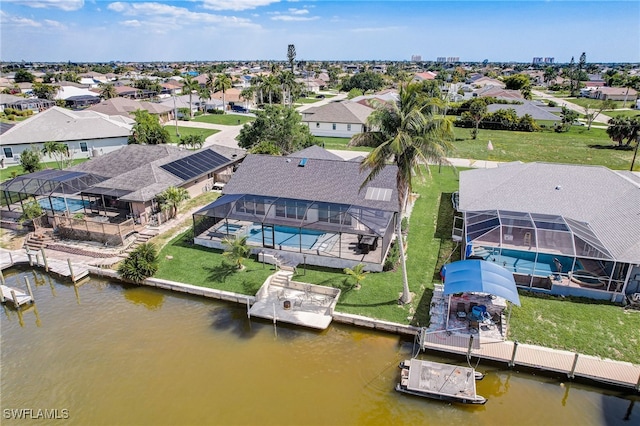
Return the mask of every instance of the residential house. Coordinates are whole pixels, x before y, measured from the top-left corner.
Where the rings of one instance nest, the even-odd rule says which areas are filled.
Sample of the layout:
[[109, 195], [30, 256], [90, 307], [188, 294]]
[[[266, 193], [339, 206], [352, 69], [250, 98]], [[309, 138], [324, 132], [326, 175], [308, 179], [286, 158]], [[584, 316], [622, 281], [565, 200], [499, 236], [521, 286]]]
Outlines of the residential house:
[[142, 101], [119, 97], [105, 100], [88, 108], [88, 110], [102, 113], [110, 116], [121, 115], [132, 119], [135, 118], [134, 112], [138, 110], [145, 110], [151, 114], [158, 116], [160, 122], [165, 123], [173, 118], [174, 109], [172, 107], [157, 103]]
[[421, 82], [427, 80], [435, 80], [436, 77], [438, 73], [437, 72], [429, 71], [425, 71], [427, 72], [422, 72], [414, 74], [413, 81], [416, 82]]
[[287, 157], [249, 154], [222, 190], [223, 196], [194, 214], [194, 244], [223, 249], [223, 239], [246, 236], [248, 242], [264, 261], [273, 263], [278, 259], [286, 259], [293, 264], [310, 264], [337, 268], [352, 267], [360, 263], [365, 264], [367, 270], [381, 271], [391, 243], [395, 237], [395, 225], [399, 212], [395, 179], [398, 168], [391, 165], [386, 167], [373, 179], [362, 186], [368, 174], [367, 170], [361, 170], [360, 163], [331, 158], [317, 148], [303, 153], [306, 157], [300, 158], [300, 153]]
[[560, 121], [560, 116], [555, 114], [560, 112], [562, 108], [554, 107], [550, 107], [538, 101], [530, 101], [522, 99], [522, 104], [491, 104], [487, 105], [487, 110], [489, 113], [493, 113], [499, 110], [510, 109], [514, 110], [518, 117], [522, 117], [526, 115], [530, 116], [535, 120]]
[[120, 150], [96, 157], [91, 160], [66, 169], [86, 173], [107, 178], [99, 183], [83, 190], [80, 194], [83, 200], [88, 200], [92, 211], [96, 213], [130, 215], [143, 224], [150, 220], [159, 210], [156, 200], [159, 193], [172, 186], [184, 188], [194, 197], [212, 188], [214, 183], [224, 183], [229, 181], [233, 170], [245, 155], [243, 150], [214, 145], [195, 151], [184, 150], [171, 145], [138, 145], [134, 144], [125, 146]]
[[353, 135], [367, 131], [366, 121], [374, 109], [356, 102], [348, 101], [341, 102], [333, 102], [322, 106], [309, 108], [302, 112], [302, 122], [308, 126], [310, 131], [314, 136], [333, 137], [352, 137]]
[[[120, 149], [128, 143], [128, 138], [131, 132], [133, 120], [114, 119], [106, 115], [90, 111], [73, 111], [54, 106], [17, 124], [2, 135], [2, 167], [19, 164], [19, 159], [22, 152], [34, 146], [41, 150], [46, 142], [52, 141], [66, 144], [72, 158], [88, 158]], [[56, 161], [49, 156], [44, 156], [42, 161]]]
[[638, 95], [637, 91], [632, 88], [620, 87], [600, 87], [590, 92], [592, 98], [597, 99], [605, 100], [624, 101], [635, 102], [636, 99], [638, 99]]
[[466, 258], [473, 256], [497, 263], [513, 272], [517, 285], [531, 290], [559, 295], [581, 296], [599, 299], [622, 301], [626, 294], [640, 292], [640, 178], [631, 172], [615, 171], [605, 167], [541, 163], [509, 163], [497, 168], [469, 170], [460, 173], [459, 210], [464, 220], [462, 231]]

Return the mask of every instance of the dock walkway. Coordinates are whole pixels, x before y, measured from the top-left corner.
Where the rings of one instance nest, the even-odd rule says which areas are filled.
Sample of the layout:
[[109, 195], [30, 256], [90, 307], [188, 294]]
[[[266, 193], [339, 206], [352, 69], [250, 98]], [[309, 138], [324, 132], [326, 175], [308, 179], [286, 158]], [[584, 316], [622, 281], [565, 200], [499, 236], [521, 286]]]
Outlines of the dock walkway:
[[6, 303], [8, 301], [12, 302], [15, 307], [17, 308], [25, 304], [29, 304], [34, 302], [33, 297], [29, 294], [27, 294], [22, 291], [15, 288], [10, 287], [0, 283], [1, 301], [2, 303]]
[[43, 255], [42, 251], [27, 250], [18, 252], [0, 249], [0, 269], [3, 270], [17, 264], [27, 264], [43, 268], [47, 271], [66, 279], [70, 279], [74, 283], [88, 276], [89, 274], [89, 269], [87, 265], [71, 262], [71, 260], [62, 260], [53, 258]]

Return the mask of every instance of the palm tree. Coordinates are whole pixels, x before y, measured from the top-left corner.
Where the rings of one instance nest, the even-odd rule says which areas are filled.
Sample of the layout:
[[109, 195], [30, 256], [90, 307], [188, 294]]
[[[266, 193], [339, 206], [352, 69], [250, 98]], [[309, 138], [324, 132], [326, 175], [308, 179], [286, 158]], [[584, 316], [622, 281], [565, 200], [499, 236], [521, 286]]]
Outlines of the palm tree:
[[356, 284], [354, 288], [358, 291], [361, 287], [361, 281], [363, 281], [368, 273], [368, 271], [364, 271], [365, 264], [360, 263], [351, 268], [344, 268], [344, 273], [350, 276], [355, 280]]
[[[284, 106], [287, 99], [290, 106], [292, 103], [291, 95], [293, 88], [296, 84], [295, 77], [293, 72], [288, 71], [284, 71], [279, 74], [279, 79], [282, 85], [282, 101]], [[286, 93], [289, 93], [287, 98]]]
[[368, 125], [372, 131], [355, 135], [349, 145], [363, 145], [376, 147], [362, 162], [361, 168], [370, 172], [360, 188], [365, 186], [371, 181], [387, 166], [389, 158], [398, 167], [396, 179], [399, 207], [399, 216], [396, 220], [396, 232], [403, 272], [403, 291], [400, 301], [405, 304], [411, 302], [411, 295], [408, 284], [404, 246], [402, 239], [401, 220], [405, 210], [408, 197], [412, 189], [413, 174], [422, 175], [421, 165], [427, 165], [426, 170], [430, 175], [429, 163], [447, 164], [446, 155], [452, 148], [453, 135], [451, 122], [448, 118], [436, 115], [438, 110], [434, 99], [423, 99], [416, 83], [401, 87], [398, 100], [391, 104], [377, 104], [375, 111], [368, 117]]
[[179, 187], [171, 186], [160, 193], [157, 197], [160, 204], [162, 210], [168, 210], [170, 213], [170, 217], [175, 217], [177, 214], [179, 204], [189, 199], [190, 195], [186, 189]]
[[279, 80], [277, 76], [273, 74], [263, 77], [262, 83], [260, 89], [263, 91], [268, 93], [269, 103], [271, 106], [272, 102], [272, 96], [275, 91], [279, 90], [280, 84]]
[[239, 238], [232, 238], [226, 237], [222, 242], [226, 247], [225, 251], [223, 254], [223, 256], [230, 258], [240, 271], [243, 267], [243, 262], [249, 257], [251, 250], [247, 243], [247, 235]]
[[245, 100], [246, 101], [247, 101], [246, 107], [247, 105], [247, 109], [249, 109], [249, 102], [253, 101], [254, 100], [255, 92], [255, 87], [251, 86], [249, 87], [245, 88], [241, 91], [240, 96], [240, 98]]
[[70, 158], [70, 153], [67, 145], [61, 142], [49, 141], [44, 143], [42, 153], [49, 156], [54, 159], [57, 163], [60, 169], [63, 169]]
[[231, 77], [227, 74], [219, 74], [215, 80], [214, 87], [215, 91], [222, 91], [222, 98], [223, 114], [225, 111], [225, 104], [226, 106], [225, 95], [226, 91], [232, 87], [232, 82]]
[[185, 90], [189, 95], [189, 108], [190, 118], [193, 118], [192, 101], [192, 96], [194, 91], [198, 91], [200, 87], [199, 83], [195, 80], [190, 75], [186, 75], [184, 78], [182, 92], [185, 93]]
[[206, 113], [206, 102], [207, 100], [211, 100], [211, 92], [209, 88], [205, 85], [205, 86], [200, 88], [198, 93], [201, 102], [202, 110], [203, 114]]
[[109, 83], [101, 83], [99, 84], [100, 90], [100, 97], [103, 99], [109, 99], [117, 97], [118, 95], [114, 85]]

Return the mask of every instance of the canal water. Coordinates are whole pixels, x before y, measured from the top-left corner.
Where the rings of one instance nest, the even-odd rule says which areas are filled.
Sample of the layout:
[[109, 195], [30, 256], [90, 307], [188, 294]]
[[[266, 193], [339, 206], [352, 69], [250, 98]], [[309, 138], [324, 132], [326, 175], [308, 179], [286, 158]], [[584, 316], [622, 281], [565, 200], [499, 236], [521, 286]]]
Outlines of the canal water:
[[[138, 425], [446, 425], [640, 425], [640, 402], [636, 396], [563, 381], [561, 377], [534, 376], [481, 362], [477, 368], [488, 375], [477, 384], [478, 393], [489, 399], [485, 406], [463, 406], [409, 396], [393, 391], [399, 376], [398, 362], [411, 356], [414, 342], [395, 336], [336, 324], [320, 332], [247, 318], [246, 307], [153, 289], [126, 285], [93, 278], [79, 287], [59, 282], [39, 272], [16, 270], [5, 273], [7, 284], [24, 288], [24, 276], [30, 278], [37, 304], [21, 312], [5, 306], [1, 322], [1, 424]], [[449, 359], [422, 353], [420, 357], [465, 365], [465, 359]]]

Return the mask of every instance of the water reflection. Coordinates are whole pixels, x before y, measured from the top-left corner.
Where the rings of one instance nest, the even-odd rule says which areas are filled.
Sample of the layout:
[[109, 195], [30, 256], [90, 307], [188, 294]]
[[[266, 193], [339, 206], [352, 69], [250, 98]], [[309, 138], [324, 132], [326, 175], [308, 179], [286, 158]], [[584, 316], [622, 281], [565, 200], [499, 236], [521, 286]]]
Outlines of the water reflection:
[[[94, 279], [79, 287], [38, 275], [35, 291], [36, 305], [21, 312], [5, 306], [1, 324], [2, 364], [1, 377], [2, 408], [69, 408], [70, 417], [64, 424], [153, 425], [171, 424], [298, 425], [344, 425], [489, 424], [540, 425], [577, 424], [635, 425], [639, 423], [637, 397], [602, 390], [553, 378], [529, 375], [481, 362], [477, 368], [486, 375], [478, 384], [478, 392], [489, 400], [485, 406], [475, 407], [455, 405], [403, 395], [393, 391], [399, 376], [398, 362], [411, 356], [414, 340], [337, 324], [324, 331], [309, 330], [263, 320], [248, 319], [246, 307], [148, 288], [125, 285]], [[466, 364], [465, 358], [448, 358], [431, 353], [418, 355], [436, 361]], [[9, 281], [37, 278], [30, 270], [6, 274]], [[4, 418], [2, 424], [23, 424]]]

